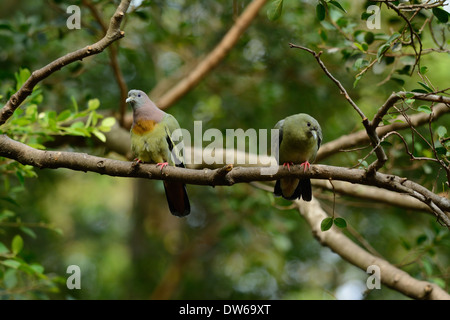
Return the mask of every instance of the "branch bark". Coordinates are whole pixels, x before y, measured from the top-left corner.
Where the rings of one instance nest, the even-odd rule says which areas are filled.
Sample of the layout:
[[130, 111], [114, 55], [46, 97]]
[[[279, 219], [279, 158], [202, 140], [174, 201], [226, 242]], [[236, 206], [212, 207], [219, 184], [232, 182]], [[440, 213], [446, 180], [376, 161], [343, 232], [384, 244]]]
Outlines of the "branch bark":
[[221, 41], [208, 55], [205, 59], [200, 62], [191, 72], [169, 91], [156, 101], [156, 104], [162, 109], [166, 109], [197, 85], [205, 76], [209, 72], [218, 65], [233, 47], [235, 45], [239, 38], [245, 31], [253, 20], [257, 15], [259, 11], [265, 4], [268, 0], [253, 0], [247, 7]]
[[450, 213], [450, 200], [439, 196], [420, 185], [406, 179], [394, 175], [378, 173], [368, 175], [365, 170], [319, 165], [314, 165], [305, 173], [300, 166], [293, 166], [290, 171], [284, 170], [282, 165], [274, 175], [261, 175], [261, 167], [251, 167], [247, 168], [239, 167], [234, 168], [230, 165], [214, 170], [197, 170], [173, 167], [167, 167], [162, 171], [156, 165], [148, 164], [142, 164], [136, 165], [132, 162], [114, 160], [81, 153], [56, 151], [46, 151], [38, 150], [11, 139], [5, 135], [0, 135], [0, 156], [13, 159], [25, 165], [29, 165], [40, 168], [65, 168], [85, 172], [89, 171], [112, 176], [131, 177], [137, 177], [160, 180], [181, 181], [188, 184], [203, 185], [225, 185], [230, 186], [234, 184], [255, 181], [268, 181], [275, 180], [289, 176], [304, 177], [319, 179], [329, 179], [347, 181], [353, 183], [376, 186], [400, 193], [406, 193], [426, 204], [445, 225], [450, 229]]
[[[110, 62], [110, 64], [120, 92], [119, 111], [119, 122], [123, 127], [125, 119], [124, 119], [127, 107], [126, 100], [128, 93], [128, 89], [120, 67], [118, 57], [118, 46], [112, 45], [108, 47]], [[108, 28], [95, 4], [88, 0], [83, 0], [82, 3], [88, 7], [92, 14], [94, 18], [100, 25], [103, 33], [105, 34], [108, 32]]]
[[341, 181], [334, 181], [332, 186], [329, 181], [323, 180], [313, 180], [312, 185], [317, 187], [341, 194], [357, 198], [363, 200], [367, 200], [371, 203], [378, 203], [397, 207], [409, 210], [421, 211], [431, 213], [431, 209], [422, 202], [417, 199], [405, 194], [401, 194], [387, 190], [371, 186], [367, 186], [357, 185]]
[[297, 48], [312, 54], [325, 74], [334, 82], [349, 103], [355, 110], [359, 114], [362, 119], [363, 124], [366, 129], [367, 135], [370, 140], [375, 152], [377, 158], [368, 168], [368, 173], [373, 174], [381, 168], [382, 168], [387, 160], [387, 156], [384, 150], [380, 145], [380, 140], [376, 132], [376, 126], [371, 125], [371, 123], [365, 115], [352, 99], [348, 93], [345, 88], [328, 70], [325, 65], [320, 58], [322, 51], [318, 53], [308, 48], [290, 43], [289, 46], [292, 48]]
[[318, 201], [314, 199], [310, 202], [300, 201], [295, 201], [301, 216], [303, 216], [311, 227], [313, 234], [322, 245], [328, 247], [348, 262], [358, 267], [365, 272], [370, 265], [375, 265], [380, 268], [381, 282], [387, 286], [412, 298], [417, 299], [444, 300], [450, 300], [450, 295], [437, 285], [429, 282], [418, 280], [412, 277], [407, 273], [391, 264], [387, 261], [381, 258], [371, 254], [360, 247], [348, 238], [334, 227], [324, 232], [320, 229], [321, 221], [328, 216], [322, 209]]
[[130, 4], [131, 0], [122, 0], [116, 10], [110, 21], [109, 26], [105, 35], [102, 39], [95, 43], [67, 54], [57, 59], [40, 69], [35, 70], [19, 90], [14, 94], [10, 98], [4, 107], [0, 111], [0, 126], [6, 122], [20, 105], [32, 92], [34, 87], [41, 81], [60, 69], [69, 64], [87, 57], [93, 55], [100, 53], [114, 42], [124, 36], [124, 32], [119, 29], [124, 16]]

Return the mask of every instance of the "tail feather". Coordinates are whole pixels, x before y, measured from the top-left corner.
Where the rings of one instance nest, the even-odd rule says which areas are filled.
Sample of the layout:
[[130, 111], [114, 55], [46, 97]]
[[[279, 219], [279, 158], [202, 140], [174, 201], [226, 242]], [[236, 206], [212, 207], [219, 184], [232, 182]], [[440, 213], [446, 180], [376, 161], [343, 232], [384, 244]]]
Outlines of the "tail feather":
[[277, 196], [281, 196], [286, 199], [289, 200], [295, 200], [301, 198], [306, 201], [311, 201], [312, 197], [312, 195], [311, 184], [310, 179], [300, 179], [294, 191], [291, 195], [286, 195], [283, 191], [282, 184], [281, 180], [277, 180], [275, 186], [274, 191], [274, 195]]
[[187, 216], [190, 212], [190, 204], [189, 199], [187, 193], [185, 184], [178, 182], [170, 182], [164, 181], [164, 185], [167, 202], [171, 213], [176, 216], [181, 217]]
[[297, 188], [300, 189], [301, 196], [304, 201], [311, 201], [312, 197], [312, 192], [311, 183], [310, 179], [300, 179], [299, 184]]

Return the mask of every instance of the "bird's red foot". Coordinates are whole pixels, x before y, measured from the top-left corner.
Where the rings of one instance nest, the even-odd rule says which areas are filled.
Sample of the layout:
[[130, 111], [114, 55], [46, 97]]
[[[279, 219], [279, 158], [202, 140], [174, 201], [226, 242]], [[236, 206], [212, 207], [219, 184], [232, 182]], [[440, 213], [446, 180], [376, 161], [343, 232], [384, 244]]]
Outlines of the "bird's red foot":
[[136, 158], [133, 160], [133, 164], [131, 165], [135, 166], [141, 163], [143, 163], [143, 161], [138, 158]]
[[310, 163], [307, 161], [303, 162], [301, 165], [300, 163], [300, 167], [304, 167], [304, 172], [305, 172], [310, 169]]
[[164, 162], [162, 163], [157, 163], [156, 166], [161, 166], [160, 170], [162, 171], [164, 167], [168, 166], [168, 162]]
[[292, 162], [285, 162], [283, 165], [283, 167], [286, 167], [287, 165], [288, 171], [290, 171], [290, 165], [294, 165], [294, 163]]

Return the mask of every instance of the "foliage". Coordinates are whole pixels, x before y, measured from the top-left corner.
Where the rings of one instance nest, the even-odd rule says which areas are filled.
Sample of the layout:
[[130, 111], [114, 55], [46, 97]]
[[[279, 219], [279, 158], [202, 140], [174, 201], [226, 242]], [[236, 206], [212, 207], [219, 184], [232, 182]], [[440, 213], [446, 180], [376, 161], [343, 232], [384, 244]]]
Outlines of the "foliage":
[[[88, 138], [93, 135], [105, 143], [106, 138], [103, 132], [108, 132], [115, 123], [115, 117], [105, 117], [96, 111], [100, 105], [100, 100], [92, 99], [87, 102], [87, 109], [80, 112], [76, 100], [72, 97], [73, 109], [66, 109], [59, 113], [53, 110], [37, 112], [44, 99], [40, 87], [35, 87], [32, 93], [6, 124], [1, 127], [0, 132], [38, 149], [46, 149], [45, 143], [53, 140], [54, 136], [79, 136]], [[58, 284], [61, 283], [61, 277], [45, 275], [43, 265], [36, 263], [29, 263], [18, 254], [23, 250], [24, 241], [20, 234], [16, 234], [12, 239], [10, 248], [0, 241], [0, 285], [2, 298], [22, 299], [27, 298], [48, 298], [47, 293], [55, 293], [59, 292]], [[15, 211], [20, 205], [19, 198], [24, 191], [25, 178], [38, 177], [33, 167], [0, 157], [0, 170], [4, 183], [1, 193], [0, 214], [0, 232], [4, 233], [2, 228], [12, 228], [27, 235], [32, 239], [36, 239], [37, 235], [32, 228], [45, 228], [60, 233], [60, 229], [43, 222], [36, 223], [22, 222], [20, 217]], [[15, 89], [11, 88], [7, 94], [11, 94], [20, 88], [30, 75], [30, 71], [26, 69], [21, 69], [15, 74], [16, 84]], [[14, 186], [11, 177], [16, 177], [18, 185]]]
[[[324, 299], [341, 298], [340, 290], [353, 280], [363, 285], [357, 298], [377, 299], [404, 298], [388, 288], [363, 293], [366, 275], [318, 243], [290, 203], [252, 185], [221, 187], [187, 186], [194, 211], [186, 220], [177, 220], [169, 215], [165, 204], [162, 184], [157, 181], [138, 181], [64, 171], [41, 171], [0, 157], [0, 299], [37, 299], [60, 298], [102, 299], [147, 298]], [[290, 42], [323, 52], [321, 58], [335, 77], [339, 79], [365, 113], [371, 117], [394, 91], [430, 93], [445, 90], [448, 85], [448, 12], [439, 7], [405, 13], [406, 20], [396, 10], [378, 2], [273, 0], [269, 2], [221, 64], [191, 91], [169, 109], [184, 128], [193, 131], [193, 120], [203, 120], [203, 130], [210, 128], [272, 128], [279, 119], [298, 112], [309, 112], [322, 124], [324, 143], [363, 128], [358, 117], [309, 54], [289, 48]], [[143, 1], [127, 13], [126, 35], [118, 44], [118, 61], [128, 87], [149, 91], [155, 100], [166, 92], [209, 52], [213, 49], [246, 6], [248, 1], [193, 1]], [[118, 112], [120, 95], [108, 53], [104, 53], [68, 66], [39, 84], [7, 123], [0, 127], [0, 132], [38, 149], [68, 149], [119, 157], [99, 144], [116, 121], [107, 115]], [[450, 235], [431, 215], [359, 200], [326, 191], [314, 190], [331, 217], [321, 222], [324, 231], [335, 225], [356, 242], [371, 249], [417, 278], [434, 282], [448, 290]], [[96, 41], [103, 32], [99, 22], [84, 6], [81, 30], [67, 30], [66, 4], [60, 1], [2, 1], [0, 12], [0, 99], [4, 103], [26, 80], [30, 74], [61, 55]], [[424, 186], [440, 193], [449, 193], [443, 166], [437, 160], [449, 164], [450, 148], [448, 117], [386, 138], [381, 142], [390, 156], [384, 170], [419, 182]], [[432, 114], [435, 104], [414, 100], [412, 95], [405, 95], [383, 119], [383, 124], [395, 123], [419, 113]], [[367, 168], [374, 158], [369, 149], [339, 152], [322, 163], [339, 166]], [[79, 264], [83, 272], [82, 290], [69, 290], [65, 287], [66, 269], [69, 264]], [[106, 22], [115, 8], [111, 0], [87, 1], [98, 8]], [[368, 29], [374, 14], [366, 9], [371, 5], [380, 7], [380, 29]], [[82, 144], [70, 140], [71, 135], [89, 141]], [[425, 161], [411, 160], [412, 156], [429, 158]]]

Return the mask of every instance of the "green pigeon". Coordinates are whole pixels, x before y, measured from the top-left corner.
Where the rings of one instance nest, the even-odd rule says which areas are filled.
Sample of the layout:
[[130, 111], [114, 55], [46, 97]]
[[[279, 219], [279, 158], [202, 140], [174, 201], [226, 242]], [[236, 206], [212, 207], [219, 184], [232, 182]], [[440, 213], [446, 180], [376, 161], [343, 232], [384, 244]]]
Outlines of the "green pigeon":
[[[133, 110], [133, 123], [130, 131], [131, 137], [131, 144], [132, 150], [136, 157], [135, 162], [154, 163], [161, 167], [161, 170], [168, 165], [180, 167], [184, 167], [183, 159], [181, 152], [183, 148], [182, 140], [175, 144], [172, 138], [172, 134], [175, 130], [180, 129], [178, 121], [171, 115], [164, 112], [155, 105], [143, 91], [139, 90], [130, 90], [126, 102], [130, 104]], [[190, 212], [190, 204], [187, 193], [185, 184], [181, 182], [163, 181], [168, 205], [171, 213], [176, 216], [181, 217], [188, 215]]]
[[[287, 117], [276, 124], [274, 128], [279, 130], [278, 141], [272, 141], [272, 152], [277, 153], [279, 157], [278, 162], [290, 170], [290, 165], [299, 164], [303, 167], [305, 171], [309, 169], [310, 163], [314, 162], [317, 153], [322, 141], [322, 133], [321, 128], [317, 120], [305, 113], [301, 113]], [[275, 196], [281, 196], [288, 200], [293, 200], [301, 198], [306, 201], [311, 201], [312, 197], [311, 183], [309, 178], [304, 178], [300, 179], [293, 177], [288, 177], [276, 181], [274, 192]]]

